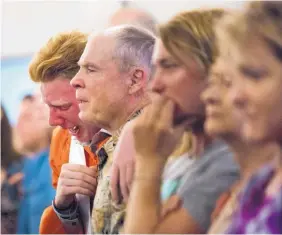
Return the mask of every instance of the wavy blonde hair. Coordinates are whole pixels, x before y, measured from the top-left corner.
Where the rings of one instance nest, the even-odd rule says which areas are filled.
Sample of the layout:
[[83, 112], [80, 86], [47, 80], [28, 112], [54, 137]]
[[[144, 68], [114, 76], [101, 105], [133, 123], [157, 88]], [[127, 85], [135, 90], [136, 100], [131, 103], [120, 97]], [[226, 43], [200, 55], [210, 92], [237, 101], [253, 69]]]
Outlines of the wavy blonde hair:
[[178, 14], [165, 24], [161, 25], [159, 28], [159, 35], [167, 51], [181, 62], [185, 64], [182, 58], [190, 58], [194, 59], [205, 72], [208, 73], [210, 67], [215, 60], [218, 53], [216, 48], [214, 28], [215, 23], [224, 13], [224, 9], [209, 9], [205, 10], [199, 10], [183, 12]]
[[48, 42], [36, 53], [31, 62], [29, 66], [29, 70], [30, 78], [35, 82], [45, 82], [54, 80], [58, 76], [63, 76], [68, 79], [72, 79], [73, 76], [77, 73], [79, 69], [78, 62], [83, 52], [87, 42], [87, 34], [77, 31], [68, 32], [60, 33], [50, 38]]

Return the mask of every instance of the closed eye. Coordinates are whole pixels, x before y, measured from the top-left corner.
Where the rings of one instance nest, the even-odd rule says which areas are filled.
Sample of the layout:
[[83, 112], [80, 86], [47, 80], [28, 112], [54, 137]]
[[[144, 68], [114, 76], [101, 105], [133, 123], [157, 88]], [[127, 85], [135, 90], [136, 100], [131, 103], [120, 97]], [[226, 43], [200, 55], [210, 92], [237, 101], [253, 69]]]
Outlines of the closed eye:
[[158, 62], [159, 66], [164, 69], [170, 69], [178, 67], [178, 64], [173, 61], [169, 60], [171, 59], [166, 59], [167, 58], [163, 59], [160, 59]]
[[72, 106], [70, 105], [63, 105], [65, 106], [61, 106], [60, 109], [61, 110], [66, 111], [67, 110]]
[[59, 106], [55, 105], [50, 105], [50, 108], [52, 108], [56, 110], [66, 111], [67, 110], [71, 107], [71, 104], [68, 104], [64, 105], [57, 105]]
[[161, 63], [161, 67], [164, 69], [168, 69], [175, 68], [179, 65], [171, 63], [163, 63], [162, 65]]
[[239, 69], [242, 74], [248, 78], [252, 79], [253, 80], [259, 80], [264, 77], [267, 76], [267, 71], [263, 69], [249, 68], [251, 67], [244, 66], [240, 66]]
[[85, 68], [87, 72], [87, 73], [91, 73], [96, 72], [96, 69], [95, 69], [91, 67], [86, 66]]

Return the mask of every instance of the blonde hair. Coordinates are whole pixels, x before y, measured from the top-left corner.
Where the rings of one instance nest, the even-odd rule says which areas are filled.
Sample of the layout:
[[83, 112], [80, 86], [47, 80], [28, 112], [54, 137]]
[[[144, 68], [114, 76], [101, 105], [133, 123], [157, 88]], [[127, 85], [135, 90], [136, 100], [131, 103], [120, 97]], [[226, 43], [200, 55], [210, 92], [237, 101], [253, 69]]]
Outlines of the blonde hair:
[[211, 65], [214, 61], [217, 55], [217, 50], [215, 42], [215, 37], [214, 28], [215, 20], [219, 19], [224, 13], [224, 10], [220, 9], [211, 9], [209, 10], [201, 10], [189, 11], [181, 13], [177, 15], [168, 22], [164, 24], [159, 27], [159, 35], [164, 45], [171, 55], [172, 54], [177, 59], [185, 64], [185, 61], [181, 61], [182, 60], [179, 55], [184, 55], [185, 58], [189, 57], [193, 59], [198, 62], [198, 63], [207, 74]]
[[77, 73], [79, 69], [78, 62], [83, 52], [86, 45], [87, 39], [87, 35], [78, 31], [73, 31], [71, 32], [60, 33], [50, 38], [48, 42], [36, 53], [31, 62], [29, 66], [29, 70], [30, 78], [35, 82], [45, 82], [54, 80], [58, 76], [63, 76], [68, 79], [72, 79], [73, 76]]
[[270, 48], [275, 56], [282, 61], [282, 2], [276, 1], [255, 1], [248, 4], [244, 11], [231, 14], [225, 16], [221, 22], [219, 22], [216, 28], [216, 35], [219, 41], [220, 47], [224, 47], [224, 44], [234, 44], [240, 48], [251, 41], [255, 37], [257, 37], [265, 42]]

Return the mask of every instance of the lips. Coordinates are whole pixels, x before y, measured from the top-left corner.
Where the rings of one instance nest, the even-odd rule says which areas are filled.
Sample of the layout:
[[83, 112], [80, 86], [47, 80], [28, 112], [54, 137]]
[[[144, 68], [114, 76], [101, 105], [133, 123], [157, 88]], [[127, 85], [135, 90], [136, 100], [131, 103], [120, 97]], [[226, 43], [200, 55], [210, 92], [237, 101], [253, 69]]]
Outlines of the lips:
[[82, 103], [88, 102], [85, 98], [78, 96], [77, 95], [76, 99], [80, 105]]
[[86, 103], [88, 101], [78, 100], [78, 103], [81, 104]]

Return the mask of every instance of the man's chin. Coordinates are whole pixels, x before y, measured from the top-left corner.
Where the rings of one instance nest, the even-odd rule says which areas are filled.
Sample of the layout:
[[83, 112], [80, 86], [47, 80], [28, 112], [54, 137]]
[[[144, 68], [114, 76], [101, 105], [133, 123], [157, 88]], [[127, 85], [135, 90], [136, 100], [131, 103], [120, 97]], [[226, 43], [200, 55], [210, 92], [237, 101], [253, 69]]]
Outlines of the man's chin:
[[71, 135], [74, 136], [81, 144], [86, 145], [88, 145], [91, 141], [91, 136], [90, 138], [88, 134], [87, 136], [84, 132], [83, 134], [83, 130], [80, 129], [78, 133], [75, 135]]

